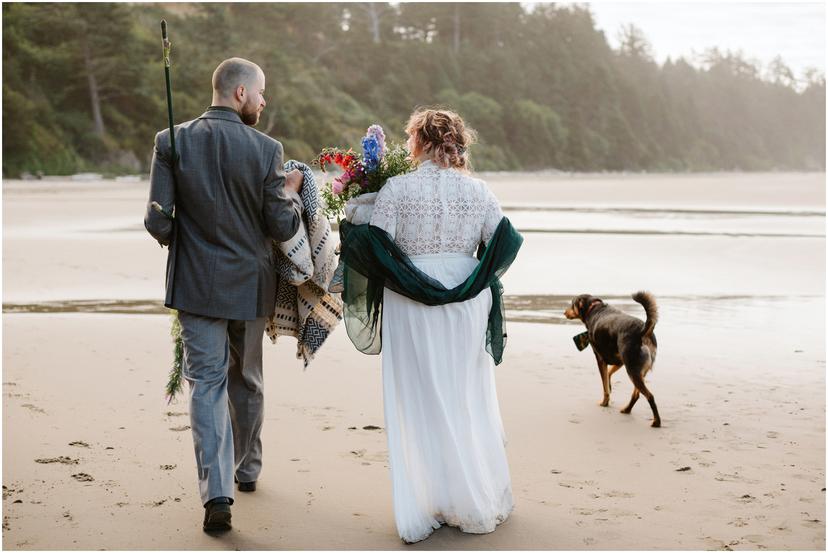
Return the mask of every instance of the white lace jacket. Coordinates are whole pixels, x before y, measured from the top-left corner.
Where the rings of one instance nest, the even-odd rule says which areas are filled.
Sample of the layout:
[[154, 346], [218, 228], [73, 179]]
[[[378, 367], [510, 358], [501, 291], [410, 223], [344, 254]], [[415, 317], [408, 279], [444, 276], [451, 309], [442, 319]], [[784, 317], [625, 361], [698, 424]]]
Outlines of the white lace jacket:
[[461, 253], [473, 255], [480, 241], [488, 243], [503, 215], [498, 201], [485, 182], [453, 169], [444, 169], [428, 160], [412, 173], [391, 178], [378, 194], [370, 223], [387, 231], [406, 255], [411, 256], [447, 253]]

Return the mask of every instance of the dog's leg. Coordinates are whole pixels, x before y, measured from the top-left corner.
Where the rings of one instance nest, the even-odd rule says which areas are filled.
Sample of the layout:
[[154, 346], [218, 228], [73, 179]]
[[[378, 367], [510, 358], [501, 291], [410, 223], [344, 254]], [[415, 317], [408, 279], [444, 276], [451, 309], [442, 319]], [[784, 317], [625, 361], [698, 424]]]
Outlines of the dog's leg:
[[610, 392], [609, 387], [609, 379], [607, 367], [607, 363], [596, 354], [596, 358], [598, 363], [599, 372], [601, 377], [603, 390], [603, 398], [599, 406], [606, 407], [609, 405]]
[[618, 371], [623, 365], [611, 365], [609, 370], [608, 379], [608, 389], [611, 394], [612, 389], [611, 380], [611, 379], [614, 373]]
[[639, 398], [640, 393], [638, 389], [634, 386], [631, 398], [627, 406], [621, 410], [621, 413], [628, 414], [630, 413], [634, 405]]
[[[637, 372], [635, 373], [630, 372], [629, 375], [638, 393], [638, 391], [646, 397], [650, 405], [654, 418], [653, 422], [650, 426], [655, 427], [660, 427], [661, 423], [660, 418], [654, 398], [653, 394], [649, 391], [644, 382], [642, 374]], [[638, 394], [636, 393], [633, 398], [637, 399]], [[630, 409], [634, 401], [632, 399], [631, 401]]]

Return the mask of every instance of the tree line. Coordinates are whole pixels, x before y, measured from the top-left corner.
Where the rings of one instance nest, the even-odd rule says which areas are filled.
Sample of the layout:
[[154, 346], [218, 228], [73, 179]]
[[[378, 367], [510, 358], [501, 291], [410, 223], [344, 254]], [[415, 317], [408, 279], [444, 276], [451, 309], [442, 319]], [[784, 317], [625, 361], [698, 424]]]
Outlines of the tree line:
[[11, 178], [27, 173], [66, 174], [90, 169], [110, 174], [147, 172], [154, 133], [167, 125], [159, 21], [165, 17], [171, 31], [174, 110], [177, 123], [199, 116], [211, 101], [211, 72], [223, 58], [242, 56], [261, 65], [267, 76], [267, 107], [258, 128], [283, 142], [287, 156], [308, 162], [323, 146], [357, 146], [367, 126], [379, 122], [392, 140], [403, 140], [402, 125], [416, 105], [441, 105], [455, 109], [478, 131], [480, 142], [471, 149], [473, 166], [479, 170], [528, 170], [550, 168], [575, 171], [825, 170], [825, 78], [815, 70], [796, 77], [780, 58], [764, 68], [736, 53], [708, 49], [699, 60], [676, 59], [657, 64], [645, 36], [631, 24], [619, 30], [621, 46], [612, 49], [587, 6], [536, 4], [531, 10], [516, 3], [66, 4], [3, 4], [3, 175]]

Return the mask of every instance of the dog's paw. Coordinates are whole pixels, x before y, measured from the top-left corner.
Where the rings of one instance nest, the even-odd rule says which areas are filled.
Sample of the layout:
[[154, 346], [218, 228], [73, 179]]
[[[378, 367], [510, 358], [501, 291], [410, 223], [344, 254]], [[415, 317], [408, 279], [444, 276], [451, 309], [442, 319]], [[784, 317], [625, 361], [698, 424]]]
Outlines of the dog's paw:
[[631, 408], [627, 407], [621, 410], [620, 409], [620, 413], [625, 414], [630, 414], [631, 412]]
[[599, 404], [599, 406], [606, 407], [610, 406], [609, 405], [609, 400], [608, 398], [604, 398]]
[[651, 423], [651, 427], [656, 428], [662, 427], [661, 426], [661, 421], [659, 420], [654, 420], [652, 424]]

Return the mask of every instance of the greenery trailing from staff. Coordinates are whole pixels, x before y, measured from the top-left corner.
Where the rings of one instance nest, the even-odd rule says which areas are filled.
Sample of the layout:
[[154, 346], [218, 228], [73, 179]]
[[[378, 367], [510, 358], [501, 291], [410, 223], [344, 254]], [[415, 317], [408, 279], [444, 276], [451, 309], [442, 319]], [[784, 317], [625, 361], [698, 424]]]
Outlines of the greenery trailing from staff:
[[183, 390], [183, 362], [184, 351], [182, 335], [182, 331], [177, 311], [171, 309], [171, 335], [173, 339], [173, 363], [169, 373], [168, 380], [166, 387], [166, 396], [168, 404], [172, 402]]

